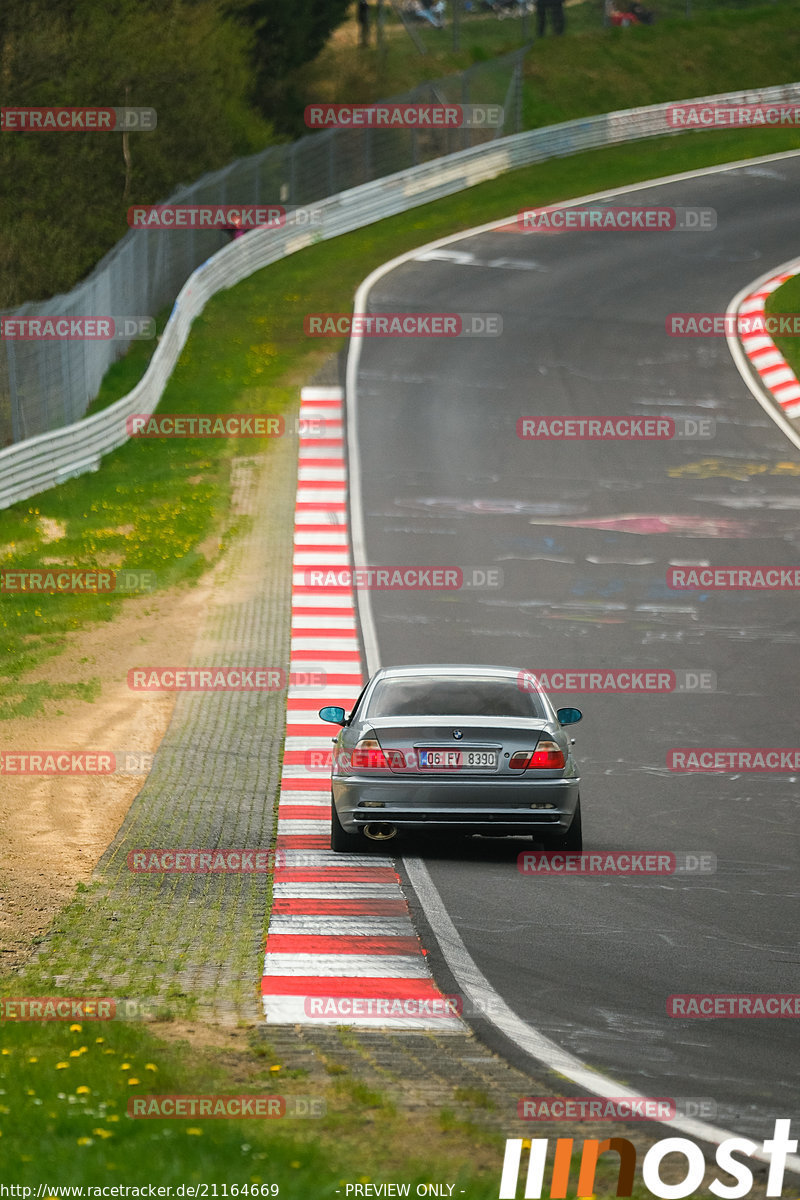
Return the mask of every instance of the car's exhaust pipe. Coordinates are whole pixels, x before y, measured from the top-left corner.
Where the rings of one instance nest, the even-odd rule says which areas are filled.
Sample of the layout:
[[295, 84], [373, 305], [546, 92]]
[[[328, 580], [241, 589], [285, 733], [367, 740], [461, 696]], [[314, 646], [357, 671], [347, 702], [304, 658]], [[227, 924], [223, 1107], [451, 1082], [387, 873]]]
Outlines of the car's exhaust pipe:
[[363, 825], [363, 831], [366, 837], [375, 841], [386, 841], [390, 840], [396, 836], [397, 830], [396, 826], [386, 822], [376, 822]]

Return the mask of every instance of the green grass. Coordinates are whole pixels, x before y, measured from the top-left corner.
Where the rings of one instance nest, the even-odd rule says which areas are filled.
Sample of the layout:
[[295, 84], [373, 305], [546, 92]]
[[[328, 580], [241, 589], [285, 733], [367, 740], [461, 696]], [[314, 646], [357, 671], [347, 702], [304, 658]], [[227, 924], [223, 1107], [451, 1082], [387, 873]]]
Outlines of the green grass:
[[[524, 117], [525, 127], [544, 125], [593, 114], [699, 96], [798, 81], [800, 74], [800, 28], [795, 4], [784, 4], [741, 12], [723, 11], [704, 13], [691, 21], [672, 19], [647, 27], [615, 28], [558, 39], [534, 47], [526, 59]], [[571, 73], [574, 86], [566, 86]]]
[[[4, 1183], [37, 1189], [39, 1185], [98, 1187], [120, 1185], [167, 1187], [200, 1183], [237, 1186], [239, 1195], [278, 1195], [294, 1200], [343, 1196], [345, 1183], [386, 1181], [408, 1183], [413, 1197], [417, 1183], [435, 1180], [454, 1184], [454, 1195], [480, 1200], [496, 1199], [505, 1136], [521, 1136], [518, 1130], [499, 1131], [481, 1123], [488, 1101], [480, 1090], [454, 1088], [454, 1100], [473, 1105], [469, 1120], [451, 1109], [440, 1109], [433, 1120], [405, 1116], [390, 1099], [346, 1073], [325, 1084], [306, 1080], [304, 1072], [286, 1070], [255, 1035], [233, 1051], [200, 1048], [180, 1040], [158, 1038], [158, 1026], [86, 1019], [72, 1024], [4, 1020], [0, 1062], [0, 1169]], [[319, 1117], [274, 1119], [133, 1117], [127, 1110], [133, 1097], [181, 1097], [284, 1096], [289, 1113], [295, 1097], [314, 1101]], [[617, 1176], [614, 1154], [599, 1163], [595, 1191], [601, 1197], [615, 1195]], [[573, 1188], [577, 1180], [582, 1138], [578, 1130], [570, 1178]], [[651, 1195], [636, 1176], [633, 1200], [646, 1200]], [[522, 1136], [548, 1136], [548, 1131], [524, 1130]]]
[[[146, 1030], [128, 1024], [84, 1021], [76, 1026], [5, 1023], [0, 1073], [0, 1123], [3, 1171], [5, 1181], [96, 1184], [142, 1181], [164, 1184], [195, 1181], [260, 1182], [310, 1189], [324, 1164], [324, 1156], [301, 1135], [294, 1139], [291, 1131], [272, 1132], [265, 1120], [131, 1119], [126, 1110], [132, 1096], [151, 1094], [232, 1094], [241, 1091], [207, 1060], [201, 1072], [188, 1067], [174, 1047], [161, 1044]], [[275, 1076], [265, 1068], [264, 1094], [276, 1094]]]
[[[7, 570], [72, 568], [147, 571], [158, 589], [195, 582], [220, 555], [241, 524], [228, 514], [232, 455], [259, 453], [269, 446], [269, 438], [254, 438], [235, 443], [228, 439], [159, 439], [133, 439], [104, 459], [102, 471], [77, 478], [8, 509], [0, 515], [0, 568]], [[0, 719], [46, 711], [45, 702], [56, 695], [43, 684], [25, 685], [21, 677], [62, 649], [66, 635], [91, 623], [113, 621], [128, 593], [6, 593], [0, 605], [0, 679], [5, 684]], [[160, 411], [191, 413], [267, 412], [269, 407], [259, 380], [275, 352], [264, 340], [257, 315], [243, 321], [235, 303], [210, 339], [193, 339], [171, 381]], [[104, 407], [129, 390], [145, 370], [150, 354], [140, 345], [108, 375], [94, 409]], [[275, 397], [274, 411], [282, 410], [295, 397], [288, 387]], [[75, 685], [74, 698], [93, 699], [94, 695]], [[210, 318], [200, 316], [195, 328], [201, 332]], [[247, 380], [247, 403], [241, 396]]]
[[[767, 314], [800, 314], [800, 276], [794, 276], [769, 296], [767, 298], [765, 307]], [[796, 375], [800, 378], [800, 339], [796, 336], [776, 335], [773, 340]]]
[[[442, 1177], [459, 1184], [473, 1200], [489, 1200], [496, 1192], [497, 1180], [469, 1167], [468, 1144], [431, 1150], [429, 1138], [423, 1151], [393, 1103], [354, 1078], [341, 1077], [331, 1086], [308, 1083], [301, 1072], [288, 1072], [269, 1055], [259, 1056], [257, 1042], [234, 1057], [176, 1041], [164, 1041], [142, 1025], [83, 1020], [72, 1025], [5, 1021], [0, 1070], [0, 1166], [4, 1182], [19, 1185], [175, 1185], [201, 1182], [256, 1187], [258, 1195], [269, 1195], [271, 1184], [287, 1197], [334, 1197], [345, 1181], [398, 1177], [413, 1184]], [[136, 1118], [127, 1113], [130, 1099], [145, 1096], [242, 1096], [285, 1096], [289, 1112], [294, 1097], [312, 1098], [322, 1115], [312, 1118]]]
[[[301, 1081], [288, 1082], [280, 1064], [251, 1054], [245, 1078], [222, 1065], [217, 1054], [158, 1039], [149, 1029], [132, 1024], [84, 1020], [71, 1025], [4, 1021], [4, 1043], [0, 1060], [0, 1157], [4, 1181], [20, 1184], [172, 1184], [197, 1182], [257, 1185], [276, 1185], [284, 1196], [333, 1196], [342, 1178], [352, 1176], [339, 1145], [341, 1131], [351, 1125], [357, 1113], [376, 1109], [387, 1124], [395, 1115], [394, 1107], [353, 1079], [342, 1085], [342, 1104]], [[128, 1106], [132, 1097], [155, 1096], [285, 1095], [289, 1109], [294, 1097], [312, 1097], [321, 1102], [321, 1118], [139, 1118], [129, 1115]], [[380, 1147], [375, 1145], [360, 1156], [364, 1169], [380, 1169]], [[471, 1180], [470, 1195], [489, 1199], [491, 1186]], [[407, 1173], [425, 1180], [425, 1169], [415, 1160]]]
[[[661, 18], [653, 25], [620, 29], [602, 26], [601, 0], [589, 0], [567, 8], [567, 32], [563, 38], [548, 37], [533, 43], [524, 61], [523, 128], [531, 128], [594, 114], [689, 97], [797, 81], [800, 56], [800, 27], [795, 3], [708, 8], [695, 3], [696, 15], [690, 20], [685, 19], [685, 0], [653, 0]], [[344, 39], [333, 38], [315, 61], [298, 71], [294, 88], [309, 103], [319, 101], [363, 103], [405, 92], [429, 79], [445, 77], [520, 47], [524, 41], [521, 19], [499, 21], [491, 16], [474, 16], [463, 20], [460, 51], [453, 50], [452, 26], [442, 31], [418, 27], [427, 52], [422, 56], [399, 24], [389, 22], [383, 56], [376, 47], [355, 48]], [[492, 67], [475, 77], [470, 101], [492, 102], [503, 98]], [[528, 41], [536, 22], [528, 17]]]

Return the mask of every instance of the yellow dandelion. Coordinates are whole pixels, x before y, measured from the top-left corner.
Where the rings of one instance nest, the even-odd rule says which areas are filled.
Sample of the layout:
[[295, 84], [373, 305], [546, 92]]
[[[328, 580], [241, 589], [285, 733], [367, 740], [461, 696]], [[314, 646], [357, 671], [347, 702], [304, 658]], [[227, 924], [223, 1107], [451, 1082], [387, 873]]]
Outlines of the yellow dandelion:
[[157, 1071], [158, 1069], [156, 1065], [152, 1063], [146, 1063], [144, 1070]]
[[201, 1128], [195, 1127], [191, 1127], [186, 1130], [187, 1135], [201, 1136], [203, 1132]]
[[104, 1139], [109, 1138], [113, 1136], [113, 1132], [99, 1127], [92, 1130], [92, 1133]]
[[64, 1062], [60, 1062], [56, 1064], [55, 1069], [59, 1070], [62, 1069], [68, 1069], [70, 1063]]
[[76, 1094], [90, 1094], [91, 1090], [88, 1086], [84, 1085], [80, 1085], [76, 1090]]
[[119, 1115], [115, 1114], [111, 1114], [106, 1117], [106, 1120], [110, 1122], [117, 1122], [120, 1120]]
[[71, 1032], [74, 1031], [82, 1031], [82, 1025], [77, 1023], [76, 1024], [72, 1024], [69, 1028]]
[[102, 1037], [98, 1037], [94, 1040], [96, 1044], [100, 1044], [104, 1043], [105, 1039]]
[[130, 1077], [128, 1080], [128, 1086], [138, 1085], [140, 1082], [140, 1080], [134, 1077]]
[[27, 1061], [32, 1064], [34, 1063], [38, 1063], [38, 1057], [29, 1057]]
[[120, 1067], [120, 1070], [125, 1070], [130, 1069], [131, 1065], [131, 1064], [127, 1062], [123, 1062]]
[[35, 1096], [36, 1094], [35, 1090], [33, 1089], [26, 1089], [26, 1094], [30, 1096]]
[[281, 1069], [281, 1065], [273, 1065], [269, 1067], [270, 1072], [276, 1072], [280, 1070]]
[[89, 1137], [84, 1136], [77, 1139], [77, 1144], [80, 1146], [84, 1146], [93, 1144], [93, 1139]]
[[0, 1052], [3, 1056], [11, 1054], [11, 1050], [7, 1048], [3, 1048]]
[[108, 1055], [112, 1055], [116, 1053], [117, 1052], [113, 1049], [108, 1048], [103, 1051], [104, 1054]]
[[74, 1051], [70, 1051], [70, 1057], [78, 1057], [82, 1054], [80, 1050], [72, 1050]]

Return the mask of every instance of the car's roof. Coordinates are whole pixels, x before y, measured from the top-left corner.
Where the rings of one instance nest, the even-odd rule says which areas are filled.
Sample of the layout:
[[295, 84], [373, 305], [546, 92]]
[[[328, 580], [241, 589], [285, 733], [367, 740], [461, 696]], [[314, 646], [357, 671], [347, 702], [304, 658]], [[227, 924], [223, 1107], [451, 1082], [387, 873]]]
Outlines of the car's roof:
[[518, 668], [491, 665], [471, 664], [412, 664], [400, 666], [381, 668], [373, 678], [399, 678], [430, 677], [443, 678], [476, 677], [517, 679], [520, 674], [529, 674]]

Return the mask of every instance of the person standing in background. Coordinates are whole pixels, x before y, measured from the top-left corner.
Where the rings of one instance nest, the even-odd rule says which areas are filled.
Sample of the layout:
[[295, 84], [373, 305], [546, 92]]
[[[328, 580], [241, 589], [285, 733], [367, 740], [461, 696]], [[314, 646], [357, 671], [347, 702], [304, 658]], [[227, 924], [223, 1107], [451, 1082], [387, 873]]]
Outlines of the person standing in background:
[[369, 44], [370, 9], [367, 0], [357, 0], [357, 11], [358, 21], [360, 28], [360, 45], [365, 46]]
[[563, 35], [565, 28], [565, 21], [563, 5], [563, 0], [536, 0], [537, 34], [539, 38], [544, 37], [547, 14], [549, 13], [555, 35]]

